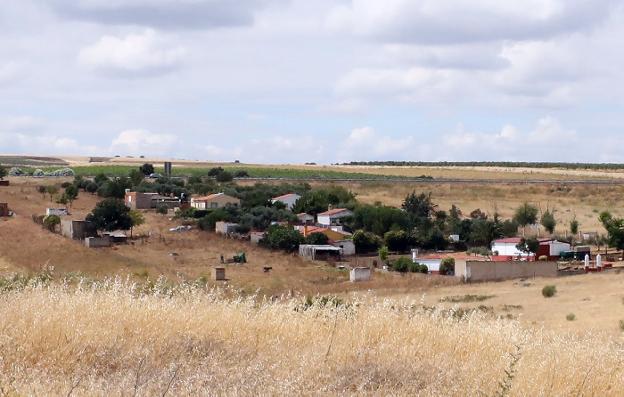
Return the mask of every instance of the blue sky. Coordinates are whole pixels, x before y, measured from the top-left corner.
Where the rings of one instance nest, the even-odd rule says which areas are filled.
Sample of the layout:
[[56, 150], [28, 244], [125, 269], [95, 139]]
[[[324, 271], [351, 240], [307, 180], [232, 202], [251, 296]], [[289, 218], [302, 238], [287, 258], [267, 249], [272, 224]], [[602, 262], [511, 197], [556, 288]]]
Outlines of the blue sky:
[[624, 0], [528, 0], [521, 2], [486, 0], [332, 0], [6, 0], [0, 15], [0, 153], [22, 154], [163, 156], [189, 159], [270, 163], [337, 162], [355, 160], [499, 160], [624, 162], [621, 146], [624, 121], [624, 52]]

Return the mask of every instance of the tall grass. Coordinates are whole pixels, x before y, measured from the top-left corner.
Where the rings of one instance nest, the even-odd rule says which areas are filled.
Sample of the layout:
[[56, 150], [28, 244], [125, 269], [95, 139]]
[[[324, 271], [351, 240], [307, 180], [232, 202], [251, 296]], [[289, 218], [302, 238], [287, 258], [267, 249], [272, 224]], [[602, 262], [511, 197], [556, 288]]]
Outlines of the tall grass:
[[466, 396], [471, 395], [590, 395], [615, 396], [624, 393], [623, 345], [613, 342], [596, 343], [592, 334], [581, 338], [521, 328], [517, 322], [505, 320], [487, 320], [477, 312], [458, 318], [423, 306], [416, 301], [375, 299], [328, 305], [322, 298], [311, 301], [286, 297], [272, 301], [241, 297], [228, 290], [207, 289], [200, 283], [171, 286], [161, 280], [153, 284], [138, 285], [116, 279], [98, 283], [48, 284], [46, 280], [19, 284], [19, 288], [6, 288], [0, 297], [0, 384], [2, 394], [15, 395], [260, 395], [345, 394]]

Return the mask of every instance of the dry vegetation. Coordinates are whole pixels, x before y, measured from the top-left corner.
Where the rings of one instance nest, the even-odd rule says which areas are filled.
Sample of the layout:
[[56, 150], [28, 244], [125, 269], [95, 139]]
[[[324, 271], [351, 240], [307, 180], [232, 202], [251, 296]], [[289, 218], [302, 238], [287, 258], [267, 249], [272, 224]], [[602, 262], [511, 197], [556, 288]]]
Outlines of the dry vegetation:
[[580, 223], [580, 230], [605, 233], [598, 219], [599, 212], [608, 210], [619, 216], [624, 215], [618, 205], [624, 192], [624, 186], [546, 185], [516, 184], [468, 184], [464, 185], [442, 184], [394, 183], [351, 183], [346, 186], [357, 193], [360, 201], [371, 203], [380, 202], [387, 205], [400, 206], [406, 195], [412, 191], [421, 192], [431, 192], [433, 200], [442, 210], [448, 210], [454, 203], [467, 214], [477, 208], [492, 214], [497, 211], [505, 218], [512, 217], [515, 209], [526, 201], [535, 204], [544, 211], [547, 207], [556, 210], [555, 215], [559, 222], [557, 231], [563, 234], [568, 229], [570, 220], [575, 216]]
[[189, 285], [172, 289], [162, 284], [143, 294], [139, 286], [118, 281], [92, 285], [36, 287], [4, 293], [0, 296], [1, 338], [0, 384], [4, 393], [39, 395], [193, 395], [201, 394], [258, 395], [343, 394], [467, 396], [471, 395], [580, 395], [619, 396], [624, 389], [622, 344], [592, 333], [579, 336], [524, 329], [516, 322], [508, 320], [489, 320], [478, 312], [440, 311], [423, 307], [419, 301], [370, 299], [345, 305], [317, 305], [305, 310], [300, 299], [284, 299], [273, 302], [227, 297], [222, 292]]

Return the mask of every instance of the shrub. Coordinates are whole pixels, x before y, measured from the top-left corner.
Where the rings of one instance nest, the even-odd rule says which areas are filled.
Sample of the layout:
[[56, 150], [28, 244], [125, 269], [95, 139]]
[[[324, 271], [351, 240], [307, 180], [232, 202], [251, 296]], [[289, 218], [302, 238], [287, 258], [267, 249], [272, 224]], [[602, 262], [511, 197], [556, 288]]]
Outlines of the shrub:
[[304, 239], [300, 232], [288, 226], [273, 225], [268, 228], [264, 238], [263, 237], [259, 244], [272, 249], [278, 249], [290, 252], [296, 251]]
[[53, 231], [55, 230], [56, 226], [60, 224], [61, 220], [59, 216], [55, 215], [49, 215], [49, 216], [44, 217], [43, 224], [48, 230]]
[[546, 285], [548, 286], [544, 286], [542, 290], [542, 294], [545, 298], [549, 298], [554, 296], [556, 294], [557, 290], [556, 291], [556, 286], [552, 285]]
[[414, 265], [419, 265], [414, 263], [413, 262], [410, 258], [406, 257], [400, 257], [391, 263], [391, 268], [392, 270], [397, 272], [404, 273], [410, 271], [412, 271]]
[[439, 270], [440, 275], [452, 275], [454, 274], [455, 266], [455, 259], [453, 258], [443, 258], [441, 262]]
[[352, 238], [357, 252], [369, 252], [374, 251], [381, 247], [382, 243], [381, 239], [376, 235], [372, 233], [363, 231], [364, 230], [359, 230], [354, 233]]
[[306, 244], [319, 245], [323, 245], [327, 244], [329, 240], [328, 236], [322, 233], [317, 232], [313, 233], [312, 233], [305, 238], [305, 242]]
[[233, 176], [230, 172], [226, 171], [224, 171], [216, 175], [215, 179], [219, 182], [229, 182], [233, 180]]
[[383, 261], [385, 263], [387, 262], [389, 254], [389, 251], [387, 246], [383, 246], [379, 248], [378, 253], [379, 256], [382, 262]]
[[393, 251], [404, 252], [409, 248], [410, 244], [410, 237], [403, 229], [398, 231], [389, 231], [384, 234], [384, 238], [385, 244], [389, 250]]
[[570, 313], [566, 315], [566, 320], [569, 321], [573, 321], [577, 318], [576, 317], [574, 313]]

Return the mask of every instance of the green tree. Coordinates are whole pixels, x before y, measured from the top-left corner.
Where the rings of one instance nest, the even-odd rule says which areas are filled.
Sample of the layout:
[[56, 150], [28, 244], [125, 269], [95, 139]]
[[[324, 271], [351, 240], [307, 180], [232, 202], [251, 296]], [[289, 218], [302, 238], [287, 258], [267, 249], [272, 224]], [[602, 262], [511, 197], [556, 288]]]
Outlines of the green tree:
[[101, 173], [98, 173], [94, 178], [94, 182], [99, 186], [103, 184], [105, 182], [109, 180], [109, 179], [105, 174]]
[[134, 187], [138, 186], [144, 179], [145, 175], [141, 171], [136, 169], [131, 169], [128, 175], [128, 176], [131, 182]]
[[65, 189], [64, 195], [70, 207], [77, 198], [79, 193], [79, 188], [75, 185], [74, 184], [67, 186]]
[[570, 222], [569, 226], [571, 235], [574, 236], [576, 236], [579, 232], [579, 227], [580, 225], [575, 216]]
[[525, 202], [518, 208], [516, 210], [514, 214], [513, 220], [523, 227], [523, 237], [525, 234], [525, 229], [527, 225], [531, 225], [536, 223], [538, 214], [538, 209], [534, 206], [530, 205], [529, 203]]
[[556, 226], [557, 222], [554, 215], [554, 210], [552, 211], [551, 212], [548, 208], [542, 215], [540, 221], [541, 224], [544, 228], [549, 234], [553, 234]]
[[154, 173], [154, 167], [152, 164], [146, 163], [139, 167], [139, 170], [144, 176], [148, 176]]
[[441, 275], [453, 275], [455, 270], [455, 259], [453, 258], [443, 258], [440, 264], [439, 271], [440, 276]]
[[420, 269], [413, 266], [414, 264], [411, 258], [405, 257], [400, 257], [390, 263], [392, 264], [390, 266], [393, 271], [404, 273], [409, 272], [411, 268]]
[[313, 233], [312, 233], [305, 238], [305, 242], [306, 244], [317, 245], [323, 245], [328, 244], [329, 240], [328, 236], [322, 233], [317, 232]]
[[41, 185], [37, 187], [37, 191], [41, 194], [42, 194], [43, 199], [45, 199], [45, 196], [47, 192], [47, 190], [46, 186]]
[[139, 211], [135, 210], [130, 210], [129, 213], [128, 213], [132, 221], [132, 226], [130, 227], [131, 237], [133, 236], [133, 228], [141, 225], [145, 223], [145, 218], [143, 214]]
[[387, 246], [383, 246], [379, 248], [378, 253], [379, 256], [382, 262], [387, 263], [387, 262], [389, 255], [389, 250]]
[[427, 194], [423, 193], [417, 195], [414, 190], [412, 193], [408, 194], [404, 200], [402, 207], [405, 211], [417, 218], [430, 218], [433, 213], [437, 207], [431, 200], [431, 193]]
[[355, 246], [357, 252], [373, 252], [379, 248], [382, 244], [381, 238], [376, 235], [372, 233], [361, 230], [358, 230], [353, 234], [352, 239]]
[[44, 218], [43, 225], [50, 231], [55, 231], [57, 225], [61, 224], [61, 220], [59, 216], [55, 215], [49, 215]]
[[88, 182], [85, 188], [86, 191], [92, 194], [95, 194], [97, 191], [99, 186], [94, 182]]
[[300, 232], [288, 226], [273, 225], [268, 228], [264, 237], [259, 243], [267, 248], [283, 250], [287, 252], [292, 252], [296, 251], [301, 243], [303, 243], [304, 239]]
[[606, 211], [599, 214], [599, 219], [603, 226], [607, 232], [607, 242], [609, 246], [615, 248], [619, 249], [624, 250], [624, 219], [614, 217], [610, 212]]
[[225, 183], [223, 182], [229, 182], [233, 180], [233, 176], [230, 172], [226, 171], [220, 172], [222, 173], [217, 174], [215, 178], [217, 182]]
[[54, 200], [53, 199], [53, 196], [57, 194], [59, 191], [59, 190], [58, 186], [54, 185], [49, 185], [46, 187], [46, 191], [50, 196], [50, 201]]
[[0, 166], [0, 180], [4, 179], [4, 177], [6, 177], [8, 173], [7, 169], [1, 165]]
[[115, 198], [106, 198], [97, 204], [90, 214], [87, 215], [86, 220], [92, 222], [98, 230], [112, 231], [117, 230], [128, 230], [133, 226], [132, 219], [129, 213], [130, 209], [125, 204], [123, 200]]
[[528, 255], [537, 253], [540, 244], [538, 240], [534, 238], [530, 238], [528, 239], [522, 238], [520, 242], [516, 245], [516, 248], [520, 251], [525, 253]]
[[389, 250], [394, 251], [401, 252], [405, 252], [410, 247], [411, 239], [408, 233], [402, 230], [396, 231], [389, 231], [384, 234], [384, 241]]
[[168, 211], [168, 207], [164, 205], [161, 205], [156, 208], [157, 213], [158, 213], [164, 216], [167, 215]]

